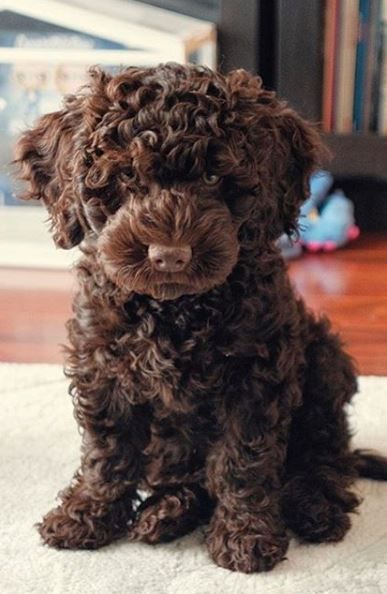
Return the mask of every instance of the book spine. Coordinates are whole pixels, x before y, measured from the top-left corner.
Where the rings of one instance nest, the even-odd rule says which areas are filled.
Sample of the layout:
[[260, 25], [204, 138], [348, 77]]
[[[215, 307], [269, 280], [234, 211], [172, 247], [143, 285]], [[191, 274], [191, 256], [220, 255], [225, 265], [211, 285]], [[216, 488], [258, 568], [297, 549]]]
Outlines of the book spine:
[[375, 45], [375, 54], [373, 68], [373, 74], [371, 96], [370, 130], [377, 133], [379, 125], [379, 108], [381, 93], [382, 72], [383, 54], [383, 19], [382, 12], [383, 0], [378, 0], [378, 8], [377, 21]]
[[380, 11], [381, 5], [380, 0], [371, 0], [370, 7], [368, 45], [368, 51], [366, 57], [366, 65], [364, 81], [364, 92], [362, 120], [362, 128], [363, 132], [367, 132], [371, 130], [372, 120], [373, 104], [375, 89], [375, 79], [377, 79], [377, 66], [378, 44], [380, 25], [380, 20], [381, 16]]
[[378, 126], [378, 132], [383, 135], [387, 135], [387, 0], [383, 0], [382, 5], [382, 19], [383, 41], [380, 88], [379, 101]]
[[325, 132], [332, 132], [334, 125], [334, 98], [335, 76], [335, 68], [337, 44], [337, 33], [339, 17], [339, 0], [326, 0], [325, 17], [324, 61], [324, 67], [323, 78], [324, 82], [323, 87], [322, 125]]
[[353, 122], [354, 88], [355, 80], [356, 52], [358, 35], [359, 19], [359, 0], [342, 0], [339, 36], [339, 46], [337, 60], [337, 81], [335, 125], [335, 131], [339, 133], [351, 133]]
[[363, 108], [365, 93], [365, 79], [366, 71], [369, 36], [370, 2], [370, 0], [360, 0], [359, 7], [359, 34], [357, 46], [356, 59], [355, 84], [354, 101], [354, 111], [353, 129], [356, 131], [361, 131], [363, 127]]

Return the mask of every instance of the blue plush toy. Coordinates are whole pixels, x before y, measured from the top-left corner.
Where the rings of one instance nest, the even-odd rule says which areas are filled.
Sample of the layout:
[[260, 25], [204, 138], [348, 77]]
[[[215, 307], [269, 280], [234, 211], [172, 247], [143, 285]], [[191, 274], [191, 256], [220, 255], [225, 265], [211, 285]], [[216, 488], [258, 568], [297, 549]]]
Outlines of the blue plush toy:
[[318, 171], [311, 178], [310, 186], [311, 192], [309, 199], [301, 207], [299, 222], [299, 240], [294, 242], [285, 235], [280, 238], [280, 246], [286, 258], [297, 257], [302, 251], [301, 246], [310, 252], [326, 251], [332, 251], [344, 245], [349, 241], [357, 238], [360, 232], [355, 223], [353, 205], [340, 189], [328, 194], [333, 182], [333, 176], [327, 171]]

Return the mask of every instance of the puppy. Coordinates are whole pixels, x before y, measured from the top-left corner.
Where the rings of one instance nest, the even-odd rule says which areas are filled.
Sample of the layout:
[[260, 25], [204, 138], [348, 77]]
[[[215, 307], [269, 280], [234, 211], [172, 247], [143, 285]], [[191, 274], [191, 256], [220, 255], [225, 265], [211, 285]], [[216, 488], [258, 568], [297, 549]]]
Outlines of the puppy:
[[242, 572], [269, 570], [286, 556], [290, 531], [306, 542], [340, 541], [350, 527], [349, 515], [360, 502], [350, 488], [358, 474], [387, 479], [387, 460], [351, 449], [345, 406], [356, 391], [355, 367], [325, 318], [316, 318], [292, 289], [276, 241], [282, 232], [295, 232], [300, 204], [308, 197], [309, 177], [318, 165], [323, 150], [316, 130], [261, 84], [261, 80], [240, 69], [224, 76], [203, 67], [166, 64], [151, 69], [129, 68], [114, 76], [93, 68], [88, 87], [65, 99], [63, 110], [43, 116], [18, 142], [16, 161], [29, 187], [25, 199], [42, 199], [49, 212], [55, 244], [66, 249], [79, 244], [82, 254], [77, 267], [79, 289], [74, 304], [74, 316], [68, 323], [67, 374], [76, 417], [83, 436], [81, 463], [70, 486], [60, 493], [61, 505], [46, 515], [38, 528], [45, 543], [60, 548], [97, 548], [123, 536], [152, 543], [168, 541], [207, 523], [206, 540], [210, 555], [219, 566]]

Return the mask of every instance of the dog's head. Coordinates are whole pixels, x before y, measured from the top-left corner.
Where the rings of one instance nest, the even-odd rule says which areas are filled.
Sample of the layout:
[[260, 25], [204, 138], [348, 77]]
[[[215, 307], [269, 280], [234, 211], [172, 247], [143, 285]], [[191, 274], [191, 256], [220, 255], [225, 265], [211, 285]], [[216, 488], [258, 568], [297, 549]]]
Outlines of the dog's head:
[[100, 262], [109, 278], [124, 291], [148, 294], [157, 299], [173, 299], [185, 294], [201, 293], [225, 282], [244, 250], [263, 248], [281, 234], [295, 230], [299, 207], [308, 195], [309, 176], [317, 164], [320, 146], [317, 132], [270, 92], [263, 89], [259, 78], [239, 69], [225, 76], [202, 67], [168, 64], [149, 69], [129, 68], [114, 77], [96, 69], [92, 70], [90, 84], [77, 95], [67, 97], [62, 110], [42, 117], [34, 128], [24, 133], [17, 145], [16, 161], [21, 167], [21, 175], [30, 185], [25, 197], [42, 199], [49, 211], [55, 243], [67, 249], [87, 238], [97, 243]]

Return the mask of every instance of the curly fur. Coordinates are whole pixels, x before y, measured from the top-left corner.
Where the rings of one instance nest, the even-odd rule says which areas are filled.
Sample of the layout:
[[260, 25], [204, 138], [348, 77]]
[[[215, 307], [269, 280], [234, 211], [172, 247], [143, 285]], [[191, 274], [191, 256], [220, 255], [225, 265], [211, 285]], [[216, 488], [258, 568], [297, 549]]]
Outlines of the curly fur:
[[[356, 390], [355, 368], [325, 319], [316, 319], [294, 293], [275, 242], [280, 233], [295, 230], [299, 207], [308, 194], [309, 176], [318, 164], [322, 149], [317, 131], [262, 85], [260, 79], [239, 69], [225, 76], [200, 67], [169, 64], [147, 69], [129, 68], [114, 77], [94, 68], [88, 87], [66, 99], [62, 110], [42, 117], [19, 141], [16, 160], [29, 187], [25, 197], [42, 199], [49, 211], [55, 243], [67, 249], [79, 243], [83, 254], [77, 266], [79, 290], [74, 302], [74, 317], [68, 323], [67, 373], [76, 416], [83, 435], [81, 464], [71, 485], [60, 494], [61, 504], [45, 516], [38, 529], [46, 544], [64, 548], [96, 548], [128, 534], [130, 539], [154, 543], [170, 540], [208, 522], [206, 540], [210, 554], [219, 566], [245, 572], [268, 570], [285, 557], [291, 531], [305, 541], [340, 541], [351, 524], [348, 515], [360, 502], [350, 489], [355, 477], [370, 465], [349, 447], [350, 434], [344, 408]], [[193, 258], [185, 270], [171, 273], [155, 270], [148, 256], [148, 245], [190, 245]], [[379, 459], [379, 478], [386, 478], [385, 460]]]

